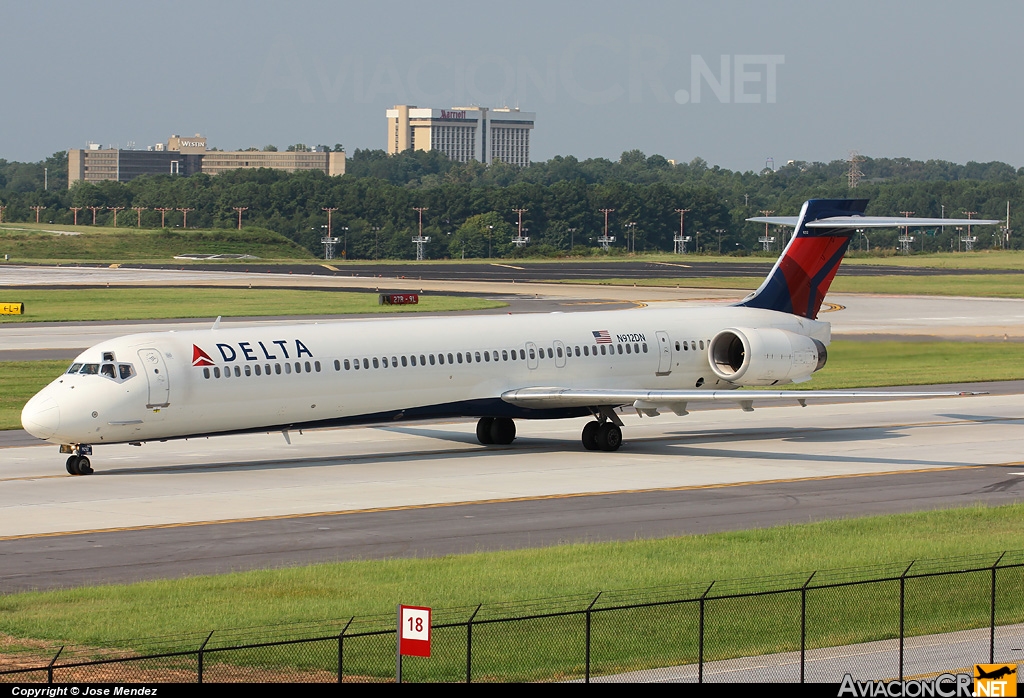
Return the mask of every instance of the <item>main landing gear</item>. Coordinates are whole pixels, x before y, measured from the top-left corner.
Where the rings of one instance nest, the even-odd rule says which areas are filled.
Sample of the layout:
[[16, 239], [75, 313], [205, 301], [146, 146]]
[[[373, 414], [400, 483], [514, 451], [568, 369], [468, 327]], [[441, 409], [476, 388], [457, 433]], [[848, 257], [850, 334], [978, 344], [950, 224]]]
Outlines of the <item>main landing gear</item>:
[[516, 428], [514, 422], [511, 418], [500, 418], [484, 417], [479, 420], [476, 429], [476, 434], [479, 442], [484, 445], [507, 445], [512, 443], [516, 435]]
[[622, 433], [619, 426], [609, 421], [602, 422], [592, 421], [585, 426], [582, 432], [582, 443], [586, 449], [592, 451], [599, 450], [611, 452], [618, 450], [622, 443]]
[[61, 446], [61, 453], [73, 453], [68, 458], [66, 462], [66, 469], [69, 474], [74, 475], [88, 475], [93, 474], [94, 470], [91, 466], [91, 462], [87, 456], [92, 454], [91, 446], [85, 445], [77, 446]]

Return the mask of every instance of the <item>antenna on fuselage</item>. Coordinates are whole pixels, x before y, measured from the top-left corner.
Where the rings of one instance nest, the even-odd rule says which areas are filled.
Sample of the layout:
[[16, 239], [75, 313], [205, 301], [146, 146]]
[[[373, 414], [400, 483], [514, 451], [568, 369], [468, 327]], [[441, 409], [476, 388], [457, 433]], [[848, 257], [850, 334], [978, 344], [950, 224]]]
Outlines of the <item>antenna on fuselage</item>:
[[219, 329], [220, 322], [222, 316], [218, 316], [215, 320], [211, 329], [215, 330]]

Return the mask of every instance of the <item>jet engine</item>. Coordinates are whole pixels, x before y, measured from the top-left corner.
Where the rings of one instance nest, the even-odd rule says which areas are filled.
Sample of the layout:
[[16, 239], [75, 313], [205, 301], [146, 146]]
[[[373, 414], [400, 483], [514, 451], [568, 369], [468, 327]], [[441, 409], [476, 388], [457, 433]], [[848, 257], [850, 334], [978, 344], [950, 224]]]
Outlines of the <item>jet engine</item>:
[[719, 332], [712, 340], [707, 351], [711, 369], [717, 377], [740, 386], [764, 386], [793, 382], [799, 383], [810, 379], [811, 374], [823, 367], [827, 359], [827, 351], [824, 343], [812, 338], [781, 329], [728, 328]]

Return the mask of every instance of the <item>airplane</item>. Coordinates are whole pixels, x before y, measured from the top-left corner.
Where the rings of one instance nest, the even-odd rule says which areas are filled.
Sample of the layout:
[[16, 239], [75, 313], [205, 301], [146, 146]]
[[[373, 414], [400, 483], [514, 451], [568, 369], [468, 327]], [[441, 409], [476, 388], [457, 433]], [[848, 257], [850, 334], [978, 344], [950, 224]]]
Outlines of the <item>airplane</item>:
[[75, 358], [69, 369], [29, 400], [22, 411], [22, 424], [31, 435], [59, 445], [69, 475], [91, 475], [93, 446], [281, 430], [287, 441], [289, 430], [442, 418], [477, 418], [476, 436], [482, 445], [510, 444], [516, 436], [515, 420], [594, 417], [581, 431], [586, 450], [616, 451], [622, 443], [622, 411], [632, 409], [644, 417], [669, 412], [682, 416], [694, 405], [728, 402], [750, 412], [757, 401], [787, 399], [798, 401], [823, 398], [935, 397], [961, 394], [848, 391], [735, 390], [806, 382], [826, 364], [831, 325], [816, 318], [855, 229], [875, 227], [995, 224], [996, 220], [867, 217], [863, 198], [805, 201], [798, 216], [749, 219], [794, 227], [793, 235], [761, 286], [732, 306], [437, 318], [377, 319], [267, 327], [220, 329], [218, 319], [211, 329], [129, 335], [94, 345]]

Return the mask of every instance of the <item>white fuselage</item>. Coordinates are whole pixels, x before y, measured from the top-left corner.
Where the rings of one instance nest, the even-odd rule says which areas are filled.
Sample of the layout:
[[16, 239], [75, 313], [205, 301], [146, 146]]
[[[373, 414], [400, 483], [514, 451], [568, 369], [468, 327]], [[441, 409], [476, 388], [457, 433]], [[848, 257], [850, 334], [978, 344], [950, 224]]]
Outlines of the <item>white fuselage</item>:
[[129, 335], [96, 345], [75, 358], [76, 372], [63, 374], [30, 401], [22, 414], [26, 430], [51, 442], [65, 444], [119, 443], [226, 433], [452, 416], [565, 417], [586, 414], [586, 410], [530, 410], [503, 403], [500, 396], [508, 390], [544, 386], [580, 389], [727, 389], [735, 386], [716, 377], [710, 369], [707, 344], [721, 329], [733, 327], [777, 328], [829, 342], [829, 324], [774, 311], [737, 307], [426, 318], [394, 318], [280, 326]]

